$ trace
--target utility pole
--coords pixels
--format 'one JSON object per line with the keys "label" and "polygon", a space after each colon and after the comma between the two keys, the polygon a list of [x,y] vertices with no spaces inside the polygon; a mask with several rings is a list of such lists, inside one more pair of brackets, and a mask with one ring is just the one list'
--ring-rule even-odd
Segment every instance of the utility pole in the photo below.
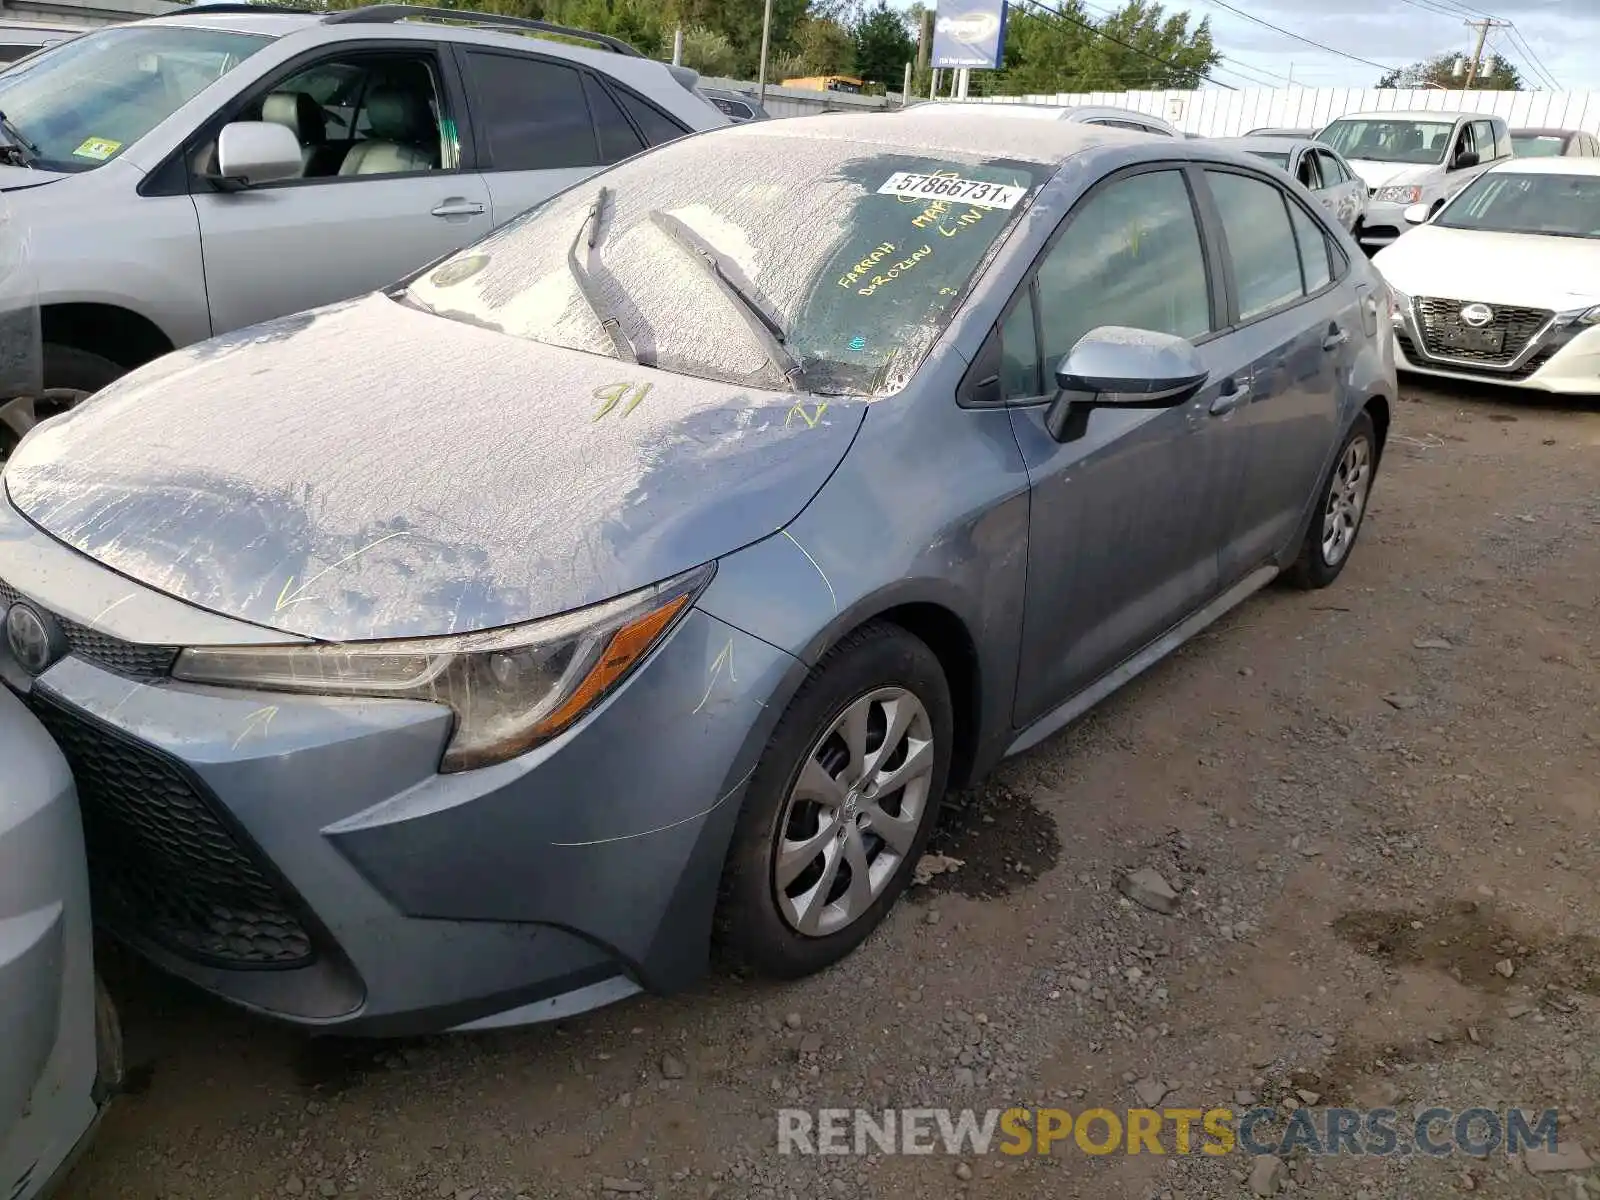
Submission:
{"label": "utility pole", "polygon": [[758,105],[764,105],[767,85],[767,74],[772,14],[772,0],[766,0],[764,7],[759,70],[758,97]]}
{"label": "utility pole", "polygon": [[1510,26],[1508,22],[1485,18],[1480,20],[1469,20],[1464,22],[1465,26],[1477,29],[1477,39],[1473,54],[1469,63],[1463,88],[1467,91],[1471,89],[1481,68],[1483,52],[1487,36],[1491,29]]}

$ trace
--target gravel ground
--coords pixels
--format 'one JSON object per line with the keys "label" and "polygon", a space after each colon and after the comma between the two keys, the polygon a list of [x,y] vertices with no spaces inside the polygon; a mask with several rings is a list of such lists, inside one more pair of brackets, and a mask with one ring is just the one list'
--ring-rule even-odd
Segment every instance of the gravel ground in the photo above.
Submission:
{"label": "gravel ground", "polygon": [[[319,1042],[237,1015],[128,962],[112,961],[134,1078],[65,1192],[73,1200],[359,1196],[395,1200],[629,1196],[737,1200],[921,1196],[1229,1198],[1268,1190],[1314,1198],[1600,1196],[1600,1169],[1561,1172],[1521,1158],[1292,1158],[1281,1167],[1239,1155],[1089,1156],[1071,1147],[1040,1157],[779,1156],[776,1108],[1055,1105],[1124,1109],[1159,1095],[1167,1107],[1351,1105],[1560,1108],[1562,1140],[1600,1151],[1600,948],[1596,940],[1600,739],[1595,683],[1600,575],[1600,407],[1511,404],[1498,394],[1407,390],[1355,559],[1334,588],[1309,595],[1271,588],[1089,716],[960,797],[933,849],[963,864],[914,889],[878,935],[838,969],[786,989],[715,978],[691,996],[636,1000],[557,1027],[402,1043]],[[1177,894],[1170,915],[1121,880],[1146,867]]]}

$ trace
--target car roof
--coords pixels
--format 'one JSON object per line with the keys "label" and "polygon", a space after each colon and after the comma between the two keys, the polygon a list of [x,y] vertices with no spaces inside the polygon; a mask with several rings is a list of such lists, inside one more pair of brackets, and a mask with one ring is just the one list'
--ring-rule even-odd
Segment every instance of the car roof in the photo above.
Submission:
{"label": "car roof", "polygon": [[[1271,135],[1247,136],[1206,139],[1212,142],[1248,152],[1260,150],[1287,151],[1313,144],[1313,139],[1302,137]],[[1320,143],[1315,143],[1319,149],[1331,150]]]}
{"label": "car roof", "polygon": [[1600,158],[1568,157],[1528,157],[1503,160],[1488,169],[1493,173],[1575,175],[1600,176]]}
{"label": "car roof", "polygon": [[1111,117],[1144,122],[1163,129],[1173,128],[1166,120],[1123,107],[1100,105],[1062,105],[1037,102],[990,102],[975,100],[937,100],[921,102],[896,111],[921,115],[957,111],[965,113],[980,113],[1028,119],[1065,121],[1074,115]]}
{"label": "car roof", "polygon": [[1448,112],[1421,110],[1395,110],[1346,113],[1329,121],[1329,125],[1338,120],[1393,120],[1426,121],[1438,123],[1454,122],[1469,118],[1494,119],[1494,114],[1484,113]]}
{"label": "car roof", "polygon": [[1511,129],[1512,136],[1540,136],[1569,138],[1581,131],[1552,127],[1520,127]]}
{"label": "car roof", "polygon": [[946,113],[939,122],[884,120],[880,114],[850,112],[797,117],[762,123],[748,123],[717,131],[717,137],[811,138],[875,144],[891,149],[984,156],[1055,165],[1076,154],[1099,145],[1182,146],[1202,145],[1117,128],[1062,121],[1037,122],[995,121],[986,115],[966,111]]}

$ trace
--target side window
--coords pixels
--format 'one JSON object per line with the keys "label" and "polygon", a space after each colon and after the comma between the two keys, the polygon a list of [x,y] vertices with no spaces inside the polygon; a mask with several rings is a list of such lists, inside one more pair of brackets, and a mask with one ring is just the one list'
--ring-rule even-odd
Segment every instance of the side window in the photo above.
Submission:
{"label": "side window", "polygon": [[649,103],[627,92],[619,90],[618,97],[624,109],[642,132],[648,145],[654,146],[681,136],[688,131]]}
{"label": "side window", "polygon": [[[458,147],[448,122],[433,56],[410,54],[368,54],[320,61],[252,96],[230,120],[263,121],[287,126],[301,145],[301,180],[453,170],[458,166]],[[215,171],[215,137],[198,145],[190,156],[191,171],[201,176]]]}
{"label": "side window", "polygon": [[1496,156],[1497,152],[1495,130],[1493,123],[1488,121],[1473,121],[1472,125],[1473,137],[1481,159],[1487,161]]}
{"label": "side window", "polygon": [[1237,288],[1240,320],[1248,320],[1302,297],[1300,256],[1288,213],[1289,199],[1275,186],[1263,180],[1237,174],[1208,170],[1206,175],[1215,198],[1228,243]]}
{"label": "side window", "polygon": [[1040,359],[1036,334],[1032,293],[1029,288],[1003,321],[1000,328],[1002,353],[1000,377],[1002,398],[1009,400],[1042,395],[1044,390],[1040,374]]}
{"label": "side window", "polygon": [[615,163],[642,151],[645,146],[616,102],[602,84],[592,76],[585,74],[583,78],[584,88],[594,119],[600,147],[601,162],[605,164]]}
{"label": "side window", "polygon": [[1042,358],[1049,368],[1070,352],[1083,335],[1100,326],[1120,325],[1194,338],[1212,329],[1208,277],[1198,224],[1182,171],[1172,169],[1146,172],[1112,182],[1082,202],[1067,219],[1067,225],[1038,268]]}
{"label": "side window", "polygon": [[1325,151],[1317,150],[1315,153],[1322,177],[1324,187],[1329,187],[1348,182],[1350,178],[1337,158]]}
{"label": "side window", "polygon": [[1451,166],[1463,154],[1470,151],[1477,151],[1483,158],[1487,152],[1479,150],[1472,123],[1463,123],[1460,128],[1456,143],[1456,147],[1450,159]]}
{"label": "side window", "polygon": [[1320,225],[1298,204],[1290,202],[1288,207],[1298,249],[1304,290],[1307,294],[1314,293],[1331,282],[1330,250],[1327,237]]}
{"label": "side window", "polygon": [[1320,190],[1324,185],[1320,174],[1317,156],[1312,152],[1307,151],[1301,155],[1297,168],[1297,176],[1299,180],[1308,190],[1315,191]]}
{"label": "side window", "polygon": [[1514,156],[1514,150],[1508,125],[1494,123],[1495,141],[1495,158],[1509,158]]}
{"label": "side window", "polygon": [[595,128],[585,99],[582,76],[576,69],[561,64],[514,55],[471,50],[466,52],[468,81],[474,96],[475,121],[486,138],[493,169],[519,171],[562,169],[601,164]]}

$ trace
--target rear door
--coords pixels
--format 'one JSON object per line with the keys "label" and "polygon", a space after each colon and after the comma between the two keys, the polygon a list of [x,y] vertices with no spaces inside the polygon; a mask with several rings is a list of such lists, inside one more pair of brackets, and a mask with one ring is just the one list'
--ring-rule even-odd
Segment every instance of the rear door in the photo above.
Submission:
{"label": "rear door", "polygon": [[1268,177],[1230,167],[1208,166],[1202,174],[1218,225],[1228,287],[1231,325],[1226,339],[1249,364],[1251,393],[1235,414],[1248,448],[1219,565],[1221,585],[1227,586],[1283,552],[1296,536],[1337,431],[1341,379],[1348,369],[1360,319],[1354,292],[1339,281],[1348,269],[1328,237],[1321,223],[1295,196]]}
{"label": "rear door", "polygon": [[[231,107],[204,131],[188,154],[191,193],[198,213],[212,330],[216,334],[381,288],[431,260],[474,241],[489,231],[489,195],[483,180],[462,157],[455,124],[463,103],[451,68],[433,44],[407,41],[349,47],[303,60]],[[300,177],[232,192],[220,190],[205,178],[216,171],[215,141],[225,120],[266,120],[287,124],[301,142],[304,161]]]}
{"label": "rear door", "polygon": [[563,60],[503,50],[458,46],[456,50],[470,99],[475,144],[491,200],[494,225],[498,225],[599,170],[654,145],[683,135],[687,130],[644,100],[613,81]]}
{"label": "rear door", "polygon": [[1311,152],[1315,155],[1322,183],[1318,196],[1346,230],[1351,230],[1363,209],[1364,187],[1332,152],[1315,147]]}

